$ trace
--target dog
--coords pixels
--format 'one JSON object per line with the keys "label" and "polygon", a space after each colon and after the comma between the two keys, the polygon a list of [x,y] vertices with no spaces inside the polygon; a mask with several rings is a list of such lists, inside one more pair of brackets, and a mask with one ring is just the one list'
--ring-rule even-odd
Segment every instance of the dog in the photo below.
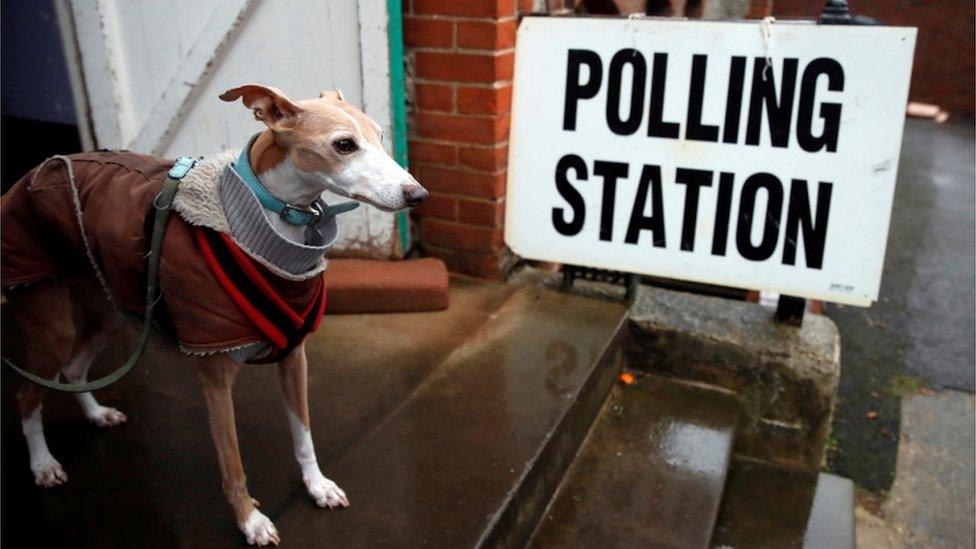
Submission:
{"label": "dog", "polygon": [[[428,192],[382,150],[380,126],[335,91],[323,92],[318,99],[292,101],[275,87],[247,83],[219,95],[223,101],[241,102],[267,127],[247,144],[236,164],[233,152],[199,162],[180,183],[161,256],[160,284],[167,313],[163,323],[170,325],[201,383],[222,478],[222,488],[249,545],[279,544],[279,533],[248,492],[237,440],[231,387],[243,361],[277,362],[288,415],[294,450],[308,494],[322,508],[348,507],[349,501],[343,490],[319,471],[310,430],[304,336],[315,328],[324,306],[324,251],[335,238],[334,217],[323,222],[321,195],[326,190],[392,212],[421,204]],[[98,152],[51,159],[27,175],[0,199],[3,234],[3,288],[12,315],[27,338],[29,370],[49,380],[61,375],[70,383],[83,382],[94,358],[126,323],[122,312],[137,313],[145,306],[139,300],[145,280],[146,221],[171,160],[120,152]],[[67,475],[46,446],[41,417],[42,386],[26,381],[16,396],[36,484],[48,488],[67,482]],[[123,412],[100,404],[90,392],[76,395],[85,416],[97,425],[108,427],[127,421]],[[226,285],[236,268],[239,286]],[[284,205],[276,212],[265,203]],[[276,329],[286,334],[277,344]],[[269,326],[255,328],[264,317]]]}

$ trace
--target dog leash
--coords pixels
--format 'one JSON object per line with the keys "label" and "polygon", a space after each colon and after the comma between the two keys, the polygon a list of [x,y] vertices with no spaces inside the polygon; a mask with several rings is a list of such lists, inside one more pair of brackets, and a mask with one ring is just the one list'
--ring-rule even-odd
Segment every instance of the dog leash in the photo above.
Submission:
{"label": "dog leash", "polygon": [[[168,173],[162,188],[153,201],[154,215],[150,247],[147,265],[147,279],[146,306],[144,314],[144,322],[136,348],[126,362],[116,370],[95,381],[73,384],[56,381],[57,375],[51,380],[40,377],[17,366],[6,357],[2,357],[3,363],[27,379],[44,387],[64,392],[87,392],[104,388],[116,382],[128,373],[141,359],[147,347],[151,333],[153,312],[160,299],[158,281],[159,268],[165,234],[171,211],[171,206],[181,180],[197,162],[196,158],[180,157]],[[83,225],[80,230],[84,231]]]}

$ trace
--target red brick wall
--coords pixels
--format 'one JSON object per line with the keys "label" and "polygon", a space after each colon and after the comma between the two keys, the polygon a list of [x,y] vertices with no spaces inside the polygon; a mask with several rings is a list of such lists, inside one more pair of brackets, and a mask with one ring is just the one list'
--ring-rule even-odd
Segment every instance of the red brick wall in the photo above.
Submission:
{"label": "red brick wall", "polygon": [[[852,13],[877,18],[885,25],[918,27],[918,31],[910,94],[910,100],[934,103],[957,115],[973,116],[974,111],[974,97],[976,93],[974,54],[976,43],[974,39],[974,19],[976,15],[976,4],[971,0],[854,0],[848,2]],[[825,2],[821,0],[751,0],[750,17],[764,17],[771,11],[773,16],[780,18],[818,18]]]}
{"label": "red brick wall", "polygon": [[413,212],[420,225],[421,244],[425,254],[442,258],[451,270],[484,278],[497,278],[514,259],[503,243],[503,223],[517,8],[517,0],[404,0],[404,27],[408,74],[409,119],[409,159],[412,173],[431,192],[428,200]]}
{"label": "red brick wall", "polygon": [[[506,169],[517,14],[530,12],[534,3],[552,10],[575,5],[575,0],[403,0],[405,41],[408,72],[410,170],[430,192],[427,202],[413,212],[419,224],[421,245],[425,254],[442,258],[451,270],[489,279],[501,276],[514,259],[503,243]],[[853,1],[852,12],[879,18],[884,24],[918,26],[919,32],[910,96],[914,100],[936,103],[956,114],[972,115],[974,110],[974,2],[959,1],[934,3],[920,0]],[[750,17],[816,18],[823,8],[824,0],[752,0]]]}

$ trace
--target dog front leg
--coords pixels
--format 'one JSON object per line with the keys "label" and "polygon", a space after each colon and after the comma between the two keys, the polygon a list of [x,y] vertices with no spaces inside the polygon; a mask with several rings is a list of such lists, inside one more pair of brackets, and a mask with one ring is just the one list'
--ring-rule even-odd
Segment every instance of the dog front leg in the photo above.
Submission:
{"label": "dog front leg", "polygon": [[318,466],[310,431],[307,389],[307,360],[303,344],[297,347],[284,359],[279,364],[280,379],[285,398],[295,457],[301,469],[302,478],[309,494],[319,507],[349,507],[349,502],[343,490],[322,474]]}
{"label": "dog front leg", "polygon": [[222,478],[222,488],[234,511],[237,524],[249,543],[262,546],[281,542],[279,535],[270,519],[256,509],[257,503],[248,493],[237,437],[232,395],[232,385],[240,366],[224,355],[214,355],[200,360],[195,366],[201,384],[207,407],[211,431],[217,451]]}

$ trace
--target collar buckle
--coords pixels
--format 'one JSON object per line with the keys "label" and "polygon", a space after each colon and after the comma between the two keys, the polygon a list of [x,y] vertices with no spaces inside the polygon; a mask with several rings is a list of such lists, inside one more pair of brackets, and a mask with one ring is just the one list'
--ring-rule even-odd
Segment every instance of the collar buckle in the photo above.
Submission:
{"label": "collar buckle", "polygon": [[289,223],[304,225],[315,225],[322,219],[322,208],[316,203],[312,203],[309,207],[287,203],[284,203],[279,213],[282,219]]}

